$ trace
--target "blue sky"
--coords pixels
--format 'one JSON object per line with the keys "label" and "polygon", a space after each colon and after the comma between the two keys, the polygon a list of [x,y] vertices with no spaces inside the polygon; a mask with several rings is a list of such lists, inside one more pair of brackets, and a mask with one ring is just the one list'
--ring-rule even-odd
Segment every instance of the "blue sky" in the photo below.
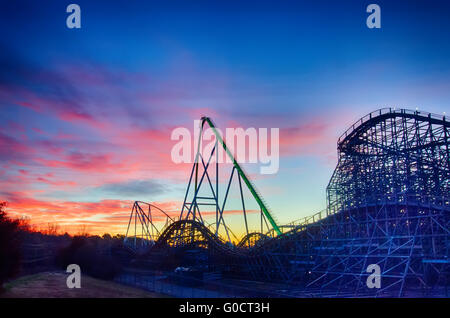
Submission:
{"label": "blue sky", "polygon": [[[339,135],[358,118],[375,109],[388,106],[421,109],[440,114],[447,110],[450,94],[450,37],[449,4],[445,1],[377,1],[381,8],[381,29],[367,29],[365,22],[367,1],[158,1],[75,1],[81,8],[82,29],[69,29],[65,26],[67,1],[0,1],[0,112],[4,125],[0,131],[1,197],[9,202],[11,211],[19,215],[26,215],[40,223],[46,218],[65,224],[86,223],[95,231],[121,231],[119,219],[129,213],[128,200],[155,201],[174,211],[178,210],[190,169],[188,165],[173,167],[170,162],[170,130],[177,126],[192,127],[194,120],[205,114],[211,116],[219,127],[279,127],[282,147],[279,173],[269,177],[254,176],[255,182],[281,222],[291,221],[325,208],[325,188],[336,163],[336,142]],[[77,205],[76,217],[66,212],[66,207]],[[258,169],[249,165],[251,174]]]}

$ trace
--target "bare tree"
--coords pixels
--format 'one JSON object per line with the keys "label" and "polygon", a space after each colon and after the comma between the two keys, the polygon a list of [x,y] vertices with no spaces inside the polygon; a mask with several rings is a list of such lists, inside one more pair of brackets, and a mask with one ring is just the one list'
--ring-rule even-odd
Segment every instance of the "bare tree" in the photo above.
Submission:
{"label": "bare tree", "polygon": [[78,228],[78,232],[77,232],[76,236],[81,236],[85,237],[89,236],[88,226],[87,228],[86,224],[80,224]]}
{"label": "bare tree", "polygon": [[46,228],[45,234],[53,236],[57,236],[58,235],[60,230],[60,226],[56,223],[48,223],[47,226],[47,230]]}
{"label": "bare tree", "polygon": [[6,202],[0,202],[0,290],[2,289],[2,285],[5,280],[14,276],[18,272],[20,264],[20,248],[21,242],[19,226],[20,226],[20,221],[11,219],[6,214],[5,209],[7,205]]}

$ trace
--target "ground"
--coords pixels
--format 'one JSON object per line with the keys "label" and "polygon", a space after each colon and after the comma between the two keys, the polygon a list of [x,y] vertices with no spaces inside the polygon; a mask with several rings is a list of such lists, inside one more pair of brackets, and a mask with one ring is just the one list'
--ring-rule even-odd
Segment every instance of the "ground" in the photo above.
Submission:
{"label": "ground", "polygon": [[164,295],[153,293],[143,290],[122,285],[114,282],[101,280],[82,275],[81,280],[81,289],[69,289],[66,284],[67,274],[64,272],[44,272],[38,274],[21,277],[4,285],[4,292],[0,294],[0,298],[111,298],[150,298],[165,297]]}

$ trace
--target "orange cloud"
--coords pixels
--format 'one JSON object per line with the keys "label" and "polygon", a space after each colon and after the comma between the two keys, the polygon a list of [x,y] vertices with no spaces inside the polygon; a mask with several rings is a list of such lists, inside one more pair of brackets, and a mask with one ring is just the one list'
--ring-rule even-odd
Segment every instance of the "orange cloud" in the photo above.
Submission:
{"label": "orange cloud", "polygon": [[[90,234],[102,234],[108,232],[112,234],[123,234],[126,230],[133,202],[128,200],[104,200],[96,202],[56,201],[49,201],[33,199],[25,194],[16,192],[9,194],[8,206],[7,211],[14,217],[24,217],[29,219],[31,225],[41,229],[46,227],[48,223],[54,223],[59,225],[62,231],[66,231],[71,234],[76,234],[82,225],[86,226]],[[181,205],[181,202],[171,201],[155,203],[162,209],[172,216],[178,216],[178,209]],[[155,219],[158,220],[158,211],[154,211]]]}

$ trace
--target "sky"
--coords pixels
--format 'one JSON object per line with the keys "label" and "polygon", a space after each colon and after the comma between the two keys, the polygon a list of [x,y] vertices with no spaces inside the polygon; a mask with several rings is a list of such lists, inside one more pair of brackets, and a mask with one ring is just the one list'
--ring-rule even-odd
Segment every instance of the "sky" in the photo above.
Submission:
{"label": "sky", "polygon": [[[274,175],[259,175],[256,163],[245,167],[281,225],[315,213],[326,208],[325,190],[337,161],[336,140],[350,125],[365,114],[382,107],[417,108],[439,114],[449,110],[450,90],[450,5],[445,1],[375,1],[381,7],[381,29],[368,29],[366,8],[370,1],[210,1],[185,0],[151,1],[50,1],[0,0],[0,200],[9,202],[7,211],[15,217],[27,217],[35,227],[45,229],[48,223],[58,223],[62,232],[75,233],[84,226],[93,234],[125,232],[133,201],[139,200],[153,203],[174,216],[179,215],[192,164],[175,164],[171,159],[171,150],[175,143],[170,137],[176,126],[193,129],[194,121],[204,115],[210,116],[219,127],[259,127],[280,129],[280,170]],[[66,8],[71,2],[81,6],[81,29],[68,29]],[[230,223],[237,233],[242,233],[242,218],[230,207]]]}

